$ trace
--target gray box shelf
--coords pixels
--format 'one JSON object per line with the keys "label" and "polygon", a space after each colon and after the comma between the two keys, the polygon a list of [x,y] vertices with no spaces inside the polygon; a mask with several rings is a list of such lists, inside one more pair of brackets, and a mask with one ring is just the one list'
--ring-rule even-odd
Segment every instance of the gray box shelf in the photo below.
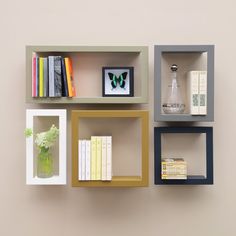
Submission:
{"label": "gray box shelf", "polygon": [[[214,121],[214,45],[155,45],[154,48],[154,121],[173,122],[201,122]],[[180,114],[164,114],[162,110],[162,103],[164,95],[164,84],[167,83],[166,78],[162,78],[167,76],[165,72],[162,65],[170,67],[172,63],[178,65],[178,67],[183,68],[182,74],[185,72],[192,70],[202,70],[199,62],[202,56],[204,56],[205,60],[204,70],[207,70],[207,115],[192,115],[188,113]]]}
{"label": "gray box shelf", "polygon": [[[148,46],[26,46],[26,102],[30,103],[61,104],[96,104],[100,103],[111,104],[129,104],[148,103]],[[36,98],[32,97],[32,53],[34,52],[40,56],[59,55],[72,57],[74,73],[79,76],[78,80],[75,85],[77,90],[77,97],[69,98],[65,97],[55,98]],[[134,66],[134,97],[102,97],[102,66]],[[74,77],[76,79],[75,74]]]}

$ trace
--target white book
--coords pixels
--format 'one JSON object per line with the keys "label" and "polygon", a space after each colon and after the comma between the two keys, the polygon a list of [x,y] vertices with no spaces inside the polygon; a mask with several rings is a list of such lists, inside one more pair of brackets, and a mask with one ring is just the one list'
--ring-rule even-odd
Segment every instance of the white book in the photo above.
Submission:
{"label": "white book", "polygon": [[49,84],[49,97],[55,97],[55,90],[54,75],[54,56],[49,56],[48,59],[48,70],[49,76],[48,74]]}
{"label": "white book", "polygon": [[199,115],[199,71],[189,71],[187,77],[187,91],[189,104],[190,114],[193,115]]}
{"label": "white book", "polygon": [[107,138],[107,177],[106,179],[110,181],[112,180],[112,138],[111,136],[107,136],[106,140]]}
{"label": "white book", "polygon": [[199,114],[202,115],[206,115],[207,113],[207,71],[200,71],[199,74],[199,94],[200,98],[198,99],[200,99],[199,106]]}
{"label": "white book", "polygon": [[82,158],[81,162],[83,163],[81,163],[82,169],[82,180],[86,180],[86,140],[82,140],[82,149],[81,147],[82,151],[82,155],[81,153]]}
{"label": "white book", "polygon": [[79,151],[78,155],[79,153],[78,164],[78,173],[79,171],[78,175],[78,178],[81,182],[82,178],[82,141],[80,140],[78,140],[78,153]]}
{"label": "white book", "polygon": [[91,154],[90,150],[91,146],[91,142],[90,140],[86,140],[86,166],[85,164],[86,168],[86,180],[91,180],[90,172]]}
{"label": "white book", "polygon": [[103,181],[107,180],[107,137],[105,136],[100,137],[102,138],[102,179]]}

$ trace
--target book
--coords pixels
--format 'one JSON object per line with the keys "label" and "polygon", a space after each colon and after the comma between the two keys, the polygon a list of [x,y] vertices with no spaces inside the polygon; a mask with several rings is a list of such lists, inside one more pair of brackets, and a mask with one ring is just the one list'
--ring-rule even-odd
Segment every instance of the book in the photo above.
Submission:
{"label": "book", "polygon": [[187,97],[188,95],[190,114],[193,115],[198,115],[199,113],[199,77],[199,72],[197,71],[189,71],[187,77]]}
{"label": "book", "polygon": [[43,62],[44,76],[43,75],[44,81],[44,97],[48,97],[49,95],[49,90],[48,86],[49,88],[48,79],[48,58],[43,58]]}
{"label": "book", "polygon": [[97,157],[96,159],[97,149],[97,137],[95,136],[91,136],[91,180],[96,180],[96,161]]}
{"label": "book", "polygon": [[96,161],[96,180],[101,180],[102,178],[102,138],[101,136],[97,136],[97,142],[96,157],[97,158]]}
{"label": "book", "polygon": [[90,145],[91,147],[91,142],[90,140],[86,140],[86,174],[85,178],[86,180],[90,180],[91,179],[90,174],[90,158],[91,160],[90,156],[91,157],[90,153],[91,155],[90,147],[91,149]]}
{"label": "book", "polygon": [[101,138],[102,154],[101,153],[102,157],[102,179],[103,181],[107,180],[107,138],[106,136],[102,136]]}
{"label": "book", "polygon": [[112,179],[112,138],[111,136],[107,136],[106,140],[107,138],[107,178],[105,178],[109,181],[113,180]]}
{"label": "book", "polygon": [[72,83],[71,68],[70,63],[71,65],[70,60],[67,56],[65,59],[65,61],[66,75],[67,81],[68,91],[68,95],[69,97],[73,97]]}
{"label": "book", "polygon": [[39,59],[39,97],[43,97],[44,95],[44,68],[43,59],[41,56]]}
{"label": "book", "polygon": [[82,157],[81,162],[81,174],[82,172],[81,180],[86,180],[86,140],[82,140],[82,145],[81,143],[82,147],[81,148],[82,152],[81,157]]}
{"label": "book", "polygon": [[82,141],[80,140],[78,140],[78,178],[81,182],[82,178]]}
{"label": "book", "polygon": [[49,75],[49,97],[55,97],[55,93],[54,78],[54,56],[49,56],[48,59],[48,69],[49,73],[48,71]]}
{"label": "book", "polygon": [[61,58],[61,62],[62,74],[62,95],[63,97],[67,97],[69,96],[68,91],[67,78],[66,74],[65,59],[63,58]]}
{"label": "book", "polygon": [[33,53],[32,58],[32,97],[37,97],[36,90],[36,53]]}
{"label": "book", "polygon": [[161,164],[161,178],[164,179],[186,179],[187,177],[187,162],[183,160],[185,159],[179,158],[170,158],[166,159],[162,159]]}
{"label": "book", "polygon": [[199,71],[199,101],[200,99],[199,106],[199,114],[202,115],[206,115],[207,113],[207,71]]}
{"label": "book", "polygon": [[62,95],[62,79],[61,62],[61,56],[54,56],[54,96],[57,97],[61,97]]}
{"label": "book", "polygon": [[36,56],[36,97],[39,97],[39,58],[40,57]]}

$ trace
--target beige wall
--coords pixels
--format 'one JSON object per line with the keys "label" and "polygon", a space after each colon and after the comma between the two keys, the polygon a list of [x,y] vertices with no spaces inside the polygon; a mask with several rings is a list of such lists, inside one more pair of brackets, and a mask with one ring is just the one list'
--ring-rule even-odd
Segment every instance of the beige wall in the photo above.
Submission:
{"label": "beige wall", "polygon": [[[236,80],[235,75],[236,34],[235,30],[236,14],[236,2],[232,0],[221,1],[205,0],[194,1],[190,0],[168,1],[147,0],[143,1],[80,0],[36,1],[28,0],[14,1],[10,0],[6,1],[1,0],[0,11],[0,53],[1,82],[0,91],[1,162],[0,169],[0,236],[34,236],[107,235],[157,235],[176,236],[189,235],[193,236],[202,235],[216,236],[235,235],[235,204],[236,192],[235,181],[236,177],[235,132],[235,118],[236,114],[235,93]],[[25,48],[27,44],[54,45],[149,45],[150,96],[148,108],[150,112],[150,188],[122,189],[92,189],[74,188],[70,187],[71,167],[70,123],[68,119],[68,185],[64,187],[41,187],[25,185],[25,141],[23,135],[25,124],[25,108],[36,107],[25,103]],[[153,125],[153,88],[153,44],[216,44],[215,75],[215,104],[214,143],[215,184],[211,186],[153,186]],[[80,106],[70,106],[75,109]]]}

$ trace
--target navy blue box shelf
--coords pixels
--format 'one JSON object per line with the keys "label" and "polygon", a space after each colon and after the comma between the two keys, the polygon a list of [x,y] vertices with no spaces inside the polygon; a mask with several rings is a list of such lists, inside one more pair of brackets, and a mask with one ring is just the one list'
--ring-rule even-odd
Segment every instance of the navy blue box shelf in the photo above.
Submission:
{"label": "navy blue box shelf", "polygon": [[[154,159],[155,183],[157,185],[208,185],[213,184],[213,128],[211,127],[155,127],[154,130],[154,155],[155,161]],[[205,133],[206,135],[206,176],[196,175],[188,175],[186,180],[165,180],[161,179],[161,134],[163,133]]]}

